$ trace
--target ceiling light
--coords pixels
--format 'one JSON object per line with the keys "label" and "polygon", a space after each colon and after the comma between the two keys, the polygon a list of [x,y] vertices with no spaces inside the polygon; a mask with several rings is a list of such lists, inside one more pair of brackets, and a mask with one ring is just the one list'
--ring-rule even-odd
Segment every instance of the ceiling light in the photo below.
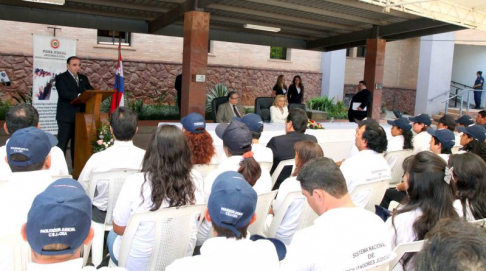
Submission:
{"label": "ceiling light", "polygon": [[282,30],[279,28],[264,26],[249,24],[244,24],[243,26],[244,28],[260,30],[264,31],[275,32],[279,32]]}
{"label": "ceiling light", "polygon": [[40,3],[48,4],[59,5],[63,5],[65,4],[65,0],[22,0],[24,1]]}

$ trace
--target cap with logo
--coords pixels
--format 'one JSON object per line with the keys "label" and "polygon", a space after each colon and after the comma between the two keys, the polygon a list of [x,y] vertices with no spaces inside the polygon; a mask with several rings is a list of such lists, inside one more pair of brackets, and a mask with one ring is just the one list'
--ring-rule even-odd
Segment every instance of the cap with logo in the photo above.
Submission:
{"label": "cap with logo", "polygon": [[244,123],[234,120],[230,123],[222,123],[217,126],[215,131],[218,137],[222,139],[225,146],[232,150],[237,151],[247,151],[251,150],[252,138],[252,134],[248,127]]}
{"label": "cap with logo", "polygon": [[[51,134],[34,127],[29,127],[18,130],[12,134],[7,143],[6,148],[8,163],[15,166],[22,167],[37,164],[44,161],[49,154],[52,147],[56,146],[58,142],[56,138]],[[14,161],[11,156],[14,154],[21,154],[27,157],[29,159],[22,159],[25,161]]]}
{"label": "cap with logo", "polygon": [[183,118],[182,117],[181,124],[183,125],[184,129],[192,133],[202,133],[204,132],[206,127],[206,123],[204,117],[201,115],[197,113],[190,113],[190,114]]}
{"label": "cap with logo", "polygon": [[414,117],[409,117],[409,119],[411,122],[418,123],[422,123],[428,126],[430,126],[432,122],[431,123],[431,119],[429,115],[425,113],[418,115]]}
{"label": "cap with logo", "polygon": [[[91,201],[83,188],[76,180],[68,178],[64,178],[56,181],[47,187],[45,191],[36,196],[33,202],[27,218],[26,231],[27,240],[32,249],[38,254],[43,255],[54,255],[73,254],[83,243],[90,231],[92,214]],[[69,247],[63,250],[44,250],[43,247],[52,244],[63,244]]]}
{"label": "cap with logo", "polygon": [[403,117],[393,120],[388,120],[387,122],[389,125],[396,126],[403,130],[411,130],[412,127],[409,120],[407,118]]}
{"label": "cap with logo", "polygon": [[465,127],[458,127],[458,131],[466,134],[474,138],[474,139],[478,140],[482,142],[486,139],[486,130],[483,126],[476,124]]}
{"label": "cap with logo", "polygon": [[439,140],[441,144],[449,148],[452,148],[455,144],[455,137],[453,132],[448,129],[441,129],[435,130],[431,128],[428,128],[427,131],[429,134],[435,137]]}
{"label": "cap with logo", "polygon": [[253,113],[250,113],[241,118],[235,117],[232,119],[243,123],[248,127],[250,131],[255,132],[260,132],[264,124],[262,119],[261,116]]}
{"label": "cap with logo", "polygon": [[456,120],[456,123],[461,124],[467,126],[474,124],[474,121],[471,116],[467,115],[464,115],[462,116]]}

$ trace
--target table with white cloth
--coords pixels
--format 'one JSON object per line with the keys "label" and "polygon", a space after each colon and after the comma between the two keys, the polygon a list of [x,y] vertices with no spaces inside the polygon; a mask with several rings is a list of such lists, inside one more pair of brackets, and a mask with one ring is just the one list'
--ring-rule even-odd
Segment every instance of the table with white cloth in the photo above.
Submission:
{"label": "table with white cloth", "polygon": [[[315,129],[307,129],[305,133],[317,137],[318,143],[323,149],[325,157],[331,158],[335,161],[339,161],[346,158],[355,142],[355,137],[357,125],[356,123],[343,122],[331,123],[320,123],[326,129],[313,130]],[[268,123],[264,123],[264,128],[259,141],[261,145],[266,146],[269,141],[273,137],[285,134],[285,124]],[[223,150],[223,141],[215,134],[215,128],[220,123],[206,123],[206,129],[213,139],[213,143],[220,161],[226,157]],[[393,140],[391,133],[391,126],[387,124],[381,124],[386,131],[388,140]],[[159,123],[159,125],[175,125],[182,129],[181,123]]]}

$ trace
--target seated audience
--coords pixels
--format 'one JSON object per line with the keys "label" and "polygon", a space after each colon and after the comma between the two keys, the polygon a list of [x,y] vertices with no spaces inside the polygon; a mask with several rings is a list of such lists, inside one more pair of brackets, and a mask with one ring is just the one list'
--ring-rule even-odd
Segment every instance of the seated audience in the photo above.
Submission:
{"label": "seated audience", "polygon": [[428,151],[430,147],[429,143],[430,143],[431,136],[427,132],[428,127],[431,125],[431,120],[428,114],[423,113],[414,117],[410,117],[409,120],[413,122],[413,127],[412,125],[413,130],[417,135],[413,139],[413,154],[416,154],[422,151]]}
{"label": "seated audience", "polygon": [[[286,250],[284,244],[277,240],[261,240],[253,241],[248,234],[248,227],[257,219],[255,211],[258,197],[256,193],[242,175],[233,171],[228,171],[219,175],[214,182],[205,214],[205,219],[212,224],[214,238],[208,239],[202,246],[200,255],[177,260],[168,267],[166,271],[187,270],[240,270],[244,271],[253,270],[279,270],[279,255],[285,255]],[[281,253],[276,253],[278,248]]]}
{"label": "seated audience", "polygon": [[270,107],[271,123],[285,123],[288,115],[289,114],[286,100],[285,95],[276,95],[273,105]]}
{"label": "seated audience", "polygon": [[[11,135],[20,129],[31,127],[39,128],[39,115],[37,110],[32,105],[23,103],[9,108],[9,109],[5,116],[4,131],[5,129],[6,134]],[[60,148],[56,146],[53,146],[51,152],[51,166],[49,170],[52,176],[69,175],[68,169],[64,154]],[[6,146],[2,146],[0,149],[0,180],[5,180],[11,172],[10,168],[4,158],[6,154]]]}
{"label": "seated audience", "polygon": [[[385,131],[382,127],[375,123],[367,123],[359,128],[356,134],[355,144],[359,151],[359,153],[344,161],[340,167],[346,181],[348,189],[351,194],[357,185],[378,181],[391,178],[391,171],[390,167],[382,154],[387,148],[387,140]],[[353,203],[360,207],[365,207],[369,193],[361,193],[352,197]]]}
{"label": "seated audience", "polygon": [[[137,123],[137,116],[130,108],[121,106],[117,108],[113,113],[110,120],[110,129],[114,137],[114,145],[103,151],[93,154],[87,162],[80,175],[78,180],[88,193],[89,183],[95,173],[106,172],[118,169],[130,169],[139,171],[141,169],[143,158],[145,154],[145,150],[139,148],[134,145],[132,140],[138,130]],[[96,195],[93,199],[93,221],[100,223],[105,223],[106,211],[108,206],[109,192],[109,185],[108,180],[99,180],[96,185]]]}
{"label": "seated audience", "polygon": [[213,140],[210,134],[206,130],[206,124],[205,120],[203,116],[197,113],[191,113],[182,119],[181,123],[183,127],[183,131],[188,141],[191,150],[193,162],[194,166],[195,165],[219,164],[218,158],[213,145]]}
{"label": "seated audience", "polygon": [[442,158],[447,163],[451,154],[451,149],[455,144],[455,138],[454,133],[447,129],[441,129],[435,130],[432,128],[428,128],[427,132],[432,136],[429,144],[430,146],[430,151],[436,154]]}
{"label": "seated audience", "polygon": [[216,117],[216,122],[219,123],[227,123],[231,122],[232,118],[235,117],[242,117],[246,114],[245,113],[244,109],[240,102],[240,98],[238,93],[235,91],[230,91],[228,94],[228,102],[222,104],[218,106]]}
{"label": "seated audience", "polygon": [[486,110],[483,110],[479,111],[477,116],[476,119],[476,124],[483,126],[483,128],[485,128],[486,130]]}
{"label": "seated audience", "polygon": [[7,181],[1,183],[0,196],[0,216],[5,219],[3,223],[0,223],[0,235],[19,233],[19,229],[25,221],[28,212],[34,198],[54,181],[49,170],[51,166],[51,157],[50,153],[52,149],[57,143],[57,139],[51,134],[43,131],[34,127],[28,127],[18,130],[12,134],[6,146],[7,161],[12,173],[8,177]]}
{"label": "seated audience", "polygon": [[458,129],[460,127],[467,127],[475,123],[471,116],[467,115],[464,115],[462,116],[456,120],[457,126],[456,128]]}
{"label": "seated audience", "polygon": [[[354,122],[357,124],[357,128],[355,130],[357,134],[358,131],[362,126],[367,124],[370,123],[378,124],[379,125],[377,121],[376,120],[371,118],[366,117],[361,120],[355,119],[354,118]],[[357,148],[355,143],[353,143],[346,159],[348,159],[360,152],[359,151],[358,148]],[[342,160],[337,162],[337,165],[340,166],[345,159]],[[398,145],[403,142],[400,142],[396,145]],[[396,137],[392,137],[393,140]]]}
{"label": "seated audience", "polygon": [[[83,259],[80,253],[84,245],[88,245],[93,238],[94,232],[91,226],[91,201],[81,185],[77,181],[68,178],[64,178],[56,181],[50,185],[34,199],[27,217],[27,221],[21,229],[23,239],[29,243],[31,251],[31,257],[32,261],[27,263],[27,270],[31,271],[52,270],[98,270],[94,267],[87,267],[83,268]],[[126,270],[123,268],[110,268],[112,270]],[[109,268],[102,268],[100,270],[104,270]]]}
{"label": "seated audience", "polygon": [[458,131],[462,133],[460,145],[464,146],[460,149],[459,153],[470,152],[468,153],[473,153],[481,157],[486,162],[486,145],[484,141],[486,138],[486,130],[482,126],[475,124],[465,127],[458,127]]}
{"label": "seated audience", "polygon": [[452,172],[451,179],[451,184],[454,189],[457,198],[454,202],[454,206],[458,211],[459,215],[470,221],[482,219],[486,218],[486,165],[480,157],[472,153],[465,153],[451,156],[449,160],[449,168]]}
{"label": "seated audience", "polygon": [[486,234],[484,229],[460,220],[452,219],[443,219],[425,236],[426,240],[423,248],[415,257],[415,271],[471,271],[486,270]]}
{"label": "seated audience", "polygon": [[447,129],[453,132],[455,131],[457,124],[453,117],[451,115],[445,114],[438,120],[437,129]]}
{"label": "seated audience", "polygon": [[[309,141],[317,143],[317,138],[312,135],[308,135],[304,134],[307,128],[308,117],[305,111],[299,108],[292,108],[289,112],[285,125],[285,135],[278,136],[271,138],[267,145],[273,152],[273,165],[270,173],[273,174],[281,160],[294,159],[295,157],[295,151],[294,146],[296,142],[303,141]],[[277,189],[283,181],[291,175],[292,168],[290,166],[286,166],[282,171],[273,189]]]}
{"label": "seated audience", "polygon": [[395,140],[390,140],[387,148],[387,152],[397,151],[409,149],[413,149],[412,141],[413,135],[411,131],[412,126],[407,118],[402,117],[392,121],[388,120],[387,123],[392,126],[391,133]]}
{"label": "seated audience", "polygon": [[384,197],[380,204],[383,208],[388,209],[391,202],[391,201],[402,202],[403,199],[407,196],[406,191],[408,188],[408,179],[410,174],[409,173],[411,163],[414,157],[414,155],[408,157],[403,161],[402,166],[403,171],[402,180],[395,188],[390,188],[386,190]]}
{"label": "seated audience", "polygon": [[355,205],[348,193],[346,182],[338,166],[329,158],[321,157],[308,162],[300,171],[297,178],[302,188],[302,193],[311,207],[319,216],[312,225],[296,233],[290,246],[285,259],[282,263],[282,270],[352,270],[358,267],[370,268],[391,260],[391,248],[390,241],[386,235],[386,228],[384,222],[376,215]]}
{"label": "seated audience", "polygon": [[254,153],[254,157],[257,162],[273,162],[273,153],[271,149],[262,145],[260,145],[259,140],[263,131],[264,127],[263,121],[260,115],[251,113],[241,118],[236,118],[232,119],[239,121],[243,123],[248,127],[252,134],[252,152]]}
{"label": "seated audience", "polygon": [[[444,160],[432,153],[427,151],[423,151],[415,155],[410,165],[409,176],[406,180],[407,182],[407,193],[408,197],[403,206],[400,206],[386,222],[391,242],[393,248],[404,243],[409,243],[414,241],[423,240],[425,236],[437,223],[441,218],[457,218],[458,214],[453,207],[453,202],[454,198],[452,190],[445,177],[446,164]],[[413,266],[413,253],[407,253],[400,259],[399,263],[407,270]]]}
{"label": "seated audience", "polygon": [[[281,185],[273,206],[273,214],[277,213],[281,207],[287,195],[292,192],[301,191],[300,183],[297,180],[297,176],[299,172],[305,164],[315,158],[324,156],[322,148],[316,143],[308,141],[300,141],[295,144],[295,160],[296,164],[292,176],[283,181]],[[283,242],[287,245],[290,245],[293,236],[296,231],[301,213],[302,213],[304,197],[302,195],[302,198],[294,200],[289,207],[278,229],[275,237]]]}
{"label": "seated audience", "polygon": [[[165,125],[157,128],[151,139],[143,161],[142,172],[128,177],[121,190],[113,214],[113,230],[109,233],[107,241],[111,259],[117,264],[117,260],[123,235],[133,213],[155,211],[161,208],[173,207],[203,203],[203,199],[199,190],[202,181],[195,177],[192,163],[191,154],[186,138],[180,129],[172,125]],[[134,238],[126,264],[127,270],[148,270],[155,236],[154,224],[140,224]],[[194,232],[187,250],[187,256],[192,255],[195,244],[197,231]]]}

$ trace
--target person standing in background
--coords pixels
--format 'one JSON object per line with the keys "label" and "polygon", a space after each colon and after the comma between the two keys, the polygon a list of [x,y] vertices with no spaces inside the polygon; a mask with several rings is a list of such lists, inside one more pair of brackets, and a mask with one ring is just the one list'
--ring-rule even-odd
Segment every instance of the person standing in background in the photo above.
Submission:
{"label": "person standing in background", "polygon": [[284,76],[285,75],[279,75],[277,79],[277,81],[274,87],[273,86],[272,95],[270,96],[274,97],[278,95],[286,95],[287,93],[287,87],[285,83]]}
{"label": "person standing in background", "polygon": [[176,89],[177,93],[177,101],[180,114],[181,114],[181,104],[182,86],[182,73],[176,76],[176,78],[174,88]]}
{"label": "person standing in background", "polygon": [[473,89],[477,90],[478,91],[474,91],[474,95],[475,105],[476,105],[475,109],[480,109],[481,103],[482,90],[483,90],[484,79],[482,76],[482,71],[478,71],[477,74],[477,78],[474,84]]}
{"label": "person standing in background", "polygon": [[300,76],[296,75],[293,79],[292,83],[289,87],[288,95],[287,96],[289,105],[290,104],[301,104],[303,99],[304,91],[304,87]]}
{"label": "person standing in background", "polygon": [[348,116],[349,122],[355,122],[355,119],[361,120],[367,117],[368,109],[371,104],[371,92],[367,89],[367,85],[365,81],[359,81],[358,88],[359,91],[354,95],[350,103],[348,111]]}

